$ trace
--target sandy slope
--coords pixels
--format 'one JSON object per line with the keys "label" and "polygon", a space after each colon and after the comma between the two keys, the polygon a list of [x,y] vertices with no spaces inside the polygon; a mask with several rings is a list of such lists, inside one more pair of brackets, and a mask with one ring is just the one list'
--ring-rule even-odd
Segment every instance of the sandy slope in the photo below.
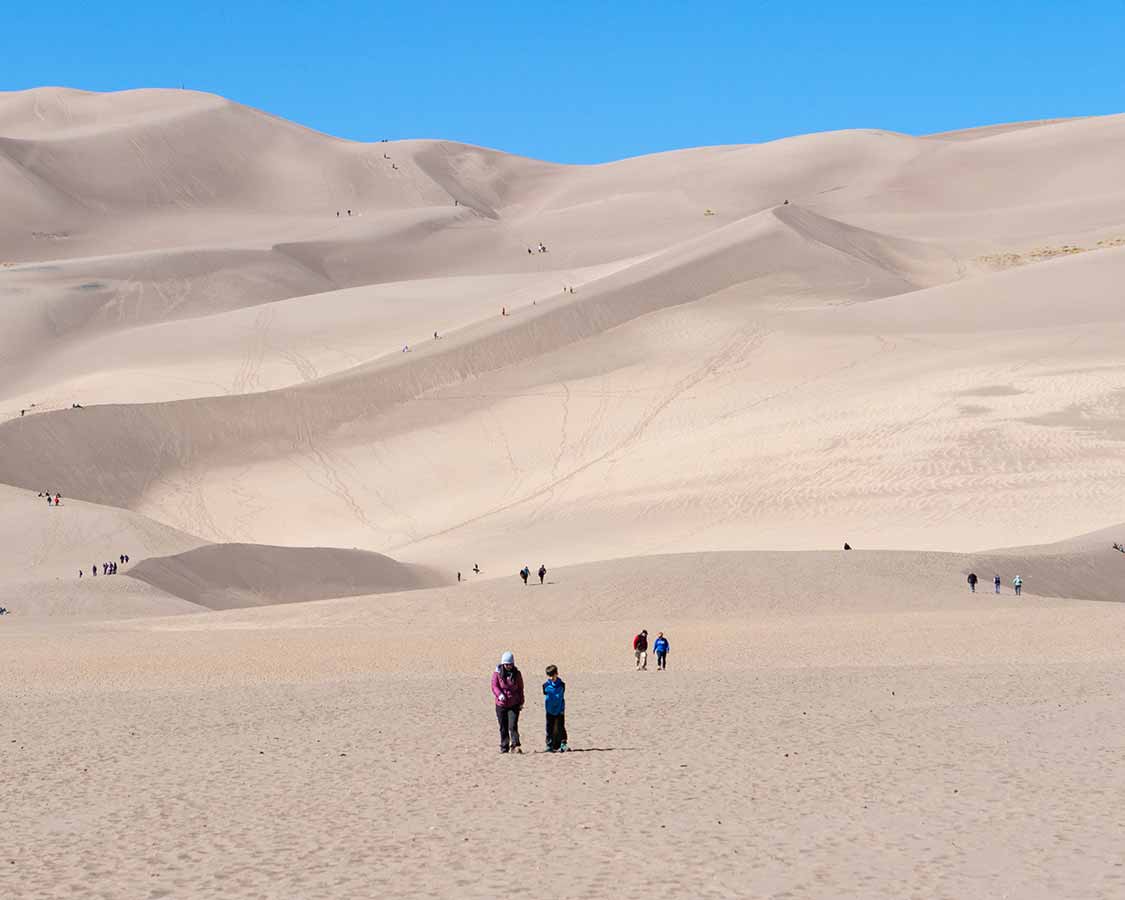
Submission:
{"label": "sandy slope", "polygon": [[[1119,187],[1125,116],[1019,123],[918,138],[869,129],[810,135],[762,145],[701,148],[585,167],[556,165],[438,140],[354,145],[215,97],[183,91],[85,92],[48,88],[0,96],[0,598],[15,614],[0,620],[0,825],[7,836],[0,885],[15,896],[493,896],[1112,897],[1123,891],[1115,822],[1125,678],[1121,582],[1123,478],[1125,194]],[[499,757],[486,680],[500,650],[515,649],[531,687],[523,731],[528,749],[539,748],[538,673],[555,661],[568,681],[572,756]],[[670,634],[671,671],[635,674],[628,642],[640,627]],[[133,577],[76,576],[126,552]],[[512,572],[548,565],[548,585],[523,586]],[[57,510],[34,495],[45,488],[65,495]]]}
{"label": "sandy slope", "polygon": [[[1122,117],[1069,120],[923,139],[867,130],[814,135],[759,146],[704,148],[587,167],[556,166],[438,141],[356,145],[328,138],[215,98],[174,91],[107,96],[50,90],[1,98],[13,185],[35,178],[69,198],[64,212],[46,189],[4,245],[14,265],[0,272],[6,330],[0,361],[6,417],[57,409],[0,427],[0,480],[30,488],[47,479],[71,495],[133,509],[209,540],[355,546],[454,571],[471,560],[510,568],[520,556],[516,531],[543,556],[572,561],[666,550],[840,545],[953,549],[1057,539],[1117,520],[1124,496],[1111,431],[1073,426],[1112,420],[1121,385],[1116,351],[1122,320],[1114,298],[1125,199],[1112,191],[1113,148],[1125,131]],[[997,272],[981,259],[1025,258],[1056,241],[1090,251]],[[33,217],[57,217],[53,239],[29,237]],[[80,171],[76,153],[98,164]]]}

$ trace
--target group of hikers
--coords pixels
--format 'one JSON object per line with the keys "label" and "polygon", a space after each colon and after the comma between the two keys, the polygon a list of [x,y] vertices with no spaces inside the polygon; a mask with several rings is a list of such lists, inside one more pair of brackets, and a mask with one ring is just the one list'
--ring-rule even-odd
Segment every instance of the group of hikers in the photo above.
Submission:
{"label": "group of hikers", "polygon": [[56,491],[52,496],[52,493],[48,491],[46,492],[39,492],[37,496],[41,498],[46,497],[48,506],[60,506],[61,494]]}
{"label": "group of hikers", "polygon": [[[504,651],[491,677],[491,685],[500,739],[500,753],[523,754],[519,730],[519,718],[525,702],[525,692],[522,674],[516,665],[513,651]],[[545,751],[552,753],[569,751],[565,717],[565,697],[566,685],[559,675],[558,667],[552,663],[545,668],[546,681],[542,685],[545,716]],[[633,644],[637,670],[647,669],[648,631],[643,629],[634,639]],[[661,631],[653,644],[659,670],[665,670],[669,643]]]}
{"label": "group of hikers", "polygon": [[[537,251],[540,253],[547,253],[548,251],[547,247],[540,241],[537,246]],[[532,248],[528,247],[527,251],[529,255],[533,254],[535,252]]]}
{"label": "group of hikers", "polygon": [[[967,579],[972,594],[976,592],[976,586],[979,580],[975,572],[970,572]],[[1017,574],[1012,581],[1014,591],[1017,596],[1021,596],[1022,584],[1022,580],[1021,576]],[[999,574],[995,574],[993,580],[995,594],[1001,594],[1001,578]]]}
{"label": "group of hikers", "polygon": [[[481,570],[478,564],[474,563],[472,570],[474,574],[480,574]],[[457,581],[459,584],[462,580],[462,574],[459,570],[456,574],[457,574]]]}
{"label": "group of hikers", "polygon": [[[647,671],[648,651],[649,647],[647,630],[642,629],[633,639],[633,648],[635,660],[635,667],[637,671]],[[653,651],[656,657],[658,671],[666,671],[667,657],[670,647],[669,642],[662,632],[659,632],[652,646]]]}
{"label": "group of hikers", "polygon": [[[122,566],[129,563],[129,556],[126,554],[120,554],[117,561],[108,561],[101,564],[103,575],[116,575],[119,562]],[[98,564],[95,563],[91,570],[92,577],[98,576]],[[80,568],[77,576],[82,579],[84,572]]]}
{"label": "group of hikers", "polygon": [[[500,752],[522,754],[521,741],[519,731],[519,719],[525,700],[522,674],[515,664],[514,654],[510,651],[505,651],[492,675],[491,684],[500,736]],[[565,752],[569,751],[565,720],[565,682],[559,677],[557,665],[547,665],[545,672],[547,678],[542,687],[544,698],[546,719],[545,740],[547,752]]]}
{"label": "group of hikers", "polygon": [[[525,585],[527,586],[531,571],[526,565],[518,572]],[[541,564],[537,572],[541,586],[544,583],[546,573],[547,575],[547,570],[544,564]]]}

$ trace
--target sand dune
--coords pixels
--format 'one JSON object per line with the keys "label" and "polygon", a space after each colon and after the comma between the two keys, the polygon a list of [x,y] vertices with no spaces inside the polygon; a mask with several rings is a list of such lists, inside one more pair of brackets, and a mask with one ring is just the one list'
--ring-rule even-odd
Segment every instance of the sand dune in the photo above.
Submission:
{"label": "sand dune", "polygon": [[173,556],[148,558],[128,570],[129,576],[201,607],[220,609],[297,602],[360,594],[369,594],[416,589],[442,583],[441,576],[417,567],[404,566],[382,555],[360,551],[329,548],[272,547],[258,545],[225,544],[204,546]]}
{"label": "sand dune", "polygon": [[[1123,524],[1125,191],[1118,188],[1125,115],[1015,123],[921,137],[859,129],[567,167],[438,139],[352,144],[210,95],[164,89],[103,94],[48,88],[0,95],[0,603],[0,719],[5,725],[0,807],[14,817],[0,866],[19,897],[85,890],[109,896],[495,896],[499,892],[576,896],[1119,896],[1122,878],[1112,829],[1124,692]],[[567,680],[571,756],[499,756],[487,682],[500,650],[514,649],[531,687],[523,726],[527,750],[540,746],[539,672],[553,661]],[[635,673],[630,640],[642,626],[672,639],[670,671]],[[119,576],[88,576],[91,565],[130,555]],[[514,572],[543,563],[548,583],[523,586]],[[35,494],[61,491],[58,509]]]}

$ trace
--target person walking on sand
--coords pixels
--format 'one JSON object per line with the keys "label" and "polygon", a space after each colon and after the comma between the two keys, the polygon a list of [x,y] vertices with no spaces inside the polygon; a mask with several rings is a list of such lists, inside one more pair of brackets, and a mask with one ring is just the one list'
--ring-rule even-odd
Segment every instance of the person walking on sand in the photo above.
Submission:
{"label": "person walking on sand", "polygon": [[545,700],[546,732],[546,752],[565,752],[569,750],[567,743],[567,734],[565,724],[565,683],[558,676],[558,667],[552,664],[546,667],[547,680],[543,685],[543,692]]}
{"label": "person walking on sand", "polygon": [[495,699],[495,706],[500,735],[500,753],[512,752],[522,754],[518,726],[520,712],[524,703],[524,688],[522,675],[516,666],[513,653],[506,650],[501,656],[500,663],[494,671],[491,681],[491,689]]}
{"label": "person walking on sand", "polygon": [[1018,575],[1013,578],[1013,585],[1016,596],[1020,596],[1022,587],[1022,578]]}
{"label": "person walking on sand", "polygon": [[970,587],[971,592],[975,593],[975,590],[978,579],[977,575],[972,572],[967,576],[967,581]]}
{"label": "person walking on sand", "polygon": [[545,565],[542,563],[538,570],[538,575],[541,585],[545,584],[544,583],[545,576],[547,572]]}
{"label": "person walking on sand", "polygon": [[657,637],[653,644],[653,648],[656,658],[658,671],[666,670],[666,660],[669,649],[669,641],[664,637],[663,632],[659,632]]}
{"label": "person walking on sand", "polygon": [[994,591],[997,595],[1001,593],[1001,577],[996,573],[993,580],[994,586]]}
{"label": "person walking on sand", "polygon": [[525,566],[520,570],[519,574],[525,585],[527,585],[530,572],[529,568]]}
{"label": "person walking on sand", "polygon": [[635,636],[633,643],[633,648],[635,657],[636,671],[647,670],[647,657],[648,643],[647,630],[643,630]]}
{"label": "person walking on sand", "polygon": [[462,580],[462,575],[460,571],[458,571],[457,574],[457,581],[459,584]]}

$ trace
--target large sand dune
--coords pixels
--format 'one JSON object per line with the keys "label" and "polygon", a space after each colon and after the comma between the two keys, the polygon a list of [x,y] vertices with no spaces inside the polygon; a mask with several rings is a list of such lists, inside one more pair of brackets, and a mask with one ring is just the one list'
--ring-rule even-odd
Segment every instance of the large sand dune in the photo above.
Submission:
{"label": "large sand dune", "polygon": [[1078,119],[924,139],[875,131],[830,132],[758,146],[681,151],[590,167],[557,166],[435,140],[350,145],[213,97],[177,91],[97,95],[54,89],[0,97],[12,186],[42,184],[5,239],[3,387],[8,424],[0,427],[0,480],[28,488],[50,481],[71,496],[132,509],[211,541],[354,546],[453,571],[474,561],[511,568],[523,553],[513,534],[549,558],[573,561],[665,550],[863,546],[957,549],[1055,540],[1118,520],[1125,494],[1107,429],[1082,424],[1112,419],[1121,387],[1116,350],[1123,324],[1114,289],[1124,258],[1125,195],[1114,194],[1113,148],[1125,135],[1125,118]]}
{"label": "large sand dune", "polygon": [[[1125,191],[1121,185],[1125,116],[1046,120],[917,137],[870,129],[814,134],[758,145],[697,148],[590,166],[557,165],[443,140],[348,143],[211,95],[165,89],[105,94],[49,88],[0,95],[0,599],[0,711],[6,844],[0,881],[15,896],[499,896],[1120,896],[1122,883],[1114,822],[1125,692],[1125,621],[1122,591],[1125,490]],[[539,747],[538,673],[555,661],[571,685],[572,757],[498,757],[486,680],[501,649],[515,649],[531,686],[523,734]],[[634,674],[629,642],[640,627],[672,637],[670,672]],[[121,575],[89,577],[91,566],[128,555]],[[543,563],[548,583],[524,586],[513,573]]]}

